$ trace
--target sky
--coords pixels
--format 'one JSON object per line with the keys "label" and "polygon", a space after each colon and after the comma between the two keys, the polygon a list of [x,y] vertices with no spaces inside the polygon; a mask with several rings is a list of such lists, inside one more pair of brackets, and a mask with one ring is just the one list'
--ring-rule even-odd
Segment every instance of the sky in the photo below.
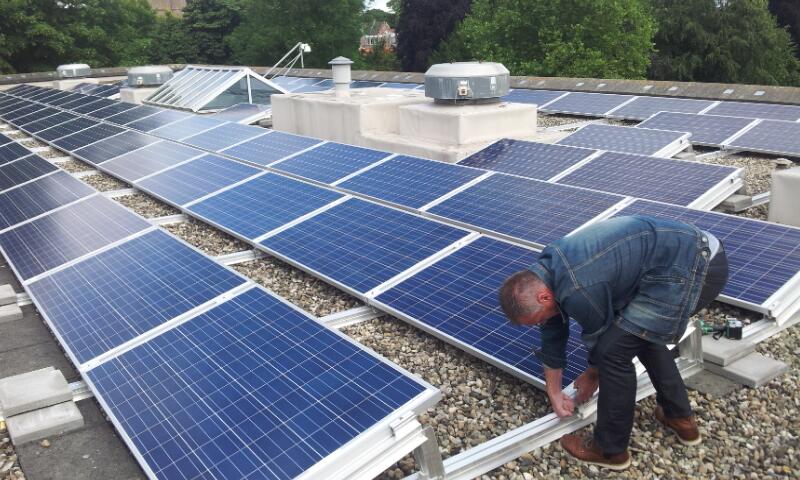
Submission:
{"label": "sky", "polygon": [[378,8],[384,10],[389,11],[389,8],[387,6],[387,1],[389,0],[374,0],[373,4],[373,8]]}

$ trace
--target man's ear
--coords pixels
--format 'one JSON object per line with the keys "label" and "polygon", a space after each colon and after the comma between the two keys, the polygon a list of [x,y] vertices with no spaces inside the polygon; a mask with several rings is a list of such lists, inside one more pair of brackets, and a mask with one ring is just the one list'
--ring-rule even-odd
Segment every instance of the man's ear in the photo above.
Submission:
{"label": "man's ear", "polygon": [[540,305],[546,308],[551,308],[554,304],[554,299],[552,291],[548,288],[543,288],[538,291],[535,297]]}

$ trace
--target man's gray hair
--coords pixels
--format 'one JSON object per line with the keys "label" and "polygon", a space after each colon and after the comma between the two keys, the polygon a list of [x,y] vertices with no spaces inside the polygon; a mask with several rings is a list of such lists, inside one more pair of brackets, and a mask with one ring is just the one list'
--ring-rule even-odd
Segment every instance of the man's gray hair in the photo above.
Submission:
{"label": "man's gray hair", "polygon": [[504,313],[511,323],[515,325],[519,325],[519,319],[536,313],[543,308],[536,299],[535,295],[540,286],[544,285],[540,278],[530,270],[523,270],[515,273],[506,279],[500,288],[499,293],[499,299],[500,305]]}

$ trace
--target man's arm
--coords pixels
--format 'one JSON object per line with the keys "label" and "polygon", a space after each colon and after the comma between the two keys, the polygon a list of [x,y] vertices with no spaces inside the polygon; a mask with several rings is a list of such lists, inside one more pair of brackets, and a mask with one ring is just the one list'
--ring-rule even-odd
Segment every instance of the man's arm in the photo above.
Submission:
{"label": "man's arm", "polygon": [[546,384],[546,391],[552,406],[558,417],[567,417],[572,415],[574,410],[574,402],[572,398],[564,393],[561,388],[562,382],[562,369],[553,369],[545,367],[544,371]]}

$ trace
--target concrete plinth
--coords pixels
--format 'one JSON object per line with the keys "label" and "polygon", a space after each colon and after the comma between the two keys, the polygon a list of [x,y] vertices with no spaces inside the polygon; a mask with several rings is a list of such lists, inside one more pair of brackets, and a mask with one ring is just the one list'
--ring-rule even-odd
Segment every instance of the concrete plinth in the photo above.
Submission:
{"label": "concrete plinth", "polygon": [[86,83],[95,84],[99,84],[99,80],[95,78],[78,78],[74,79],[68,79],[54,80],[52,84],[53,88],[61,90],[71,90],[75,87],[80,84]]}
{"label": "concrete plinth", "polygon": [[16,304],[16,293],[13,288],[10,284],[0,285],[0,306],[12,304]]}
{"label": "concrete plinth", "polygon": [[52,367],[39,370],[6,378],[0,380],[0,407],[3,415],[7,417],[51,406],[60,403],[72,400],[72,393],[63,375]]}
{"label": "concrete plinth", "polygon": [[704,360],[721,366],[726,366],[746,356],[755,351],[755,344],[745,339],[741,340],[733,340],[722,338],[715,340],[709,335],[702,337],[703,355]]}
{"label": "concrete plinth", "polygon": [[15,303],[11,304],[0,306],[0,324],[17,320],[21,319],[23,317],[23,313],[19,306]]}
{"label": "concrete plinth", "polygon": [[83,417],[74,402],[69,401],[41,409],[6,418],[6,423],[12,442],[16,445],[38,440],[82,427],[84,425]]}
{"label": "concrete plinth", "polygon": [[142,104],[144,100],[150,96],[157,88],[148,88],[144,87],[138,88],[129,87],[125,88],[120,88],[120,100],[124,102],[132,103],[137,104]]}
{"label": "concrete plinth", "polygon": [[780,361],[765,356],[754,352],[724,367],[710,363],[705,363],[705,368],[712,372],[747,386],[754,388],[760,387],[788,370],[788,365]]}

